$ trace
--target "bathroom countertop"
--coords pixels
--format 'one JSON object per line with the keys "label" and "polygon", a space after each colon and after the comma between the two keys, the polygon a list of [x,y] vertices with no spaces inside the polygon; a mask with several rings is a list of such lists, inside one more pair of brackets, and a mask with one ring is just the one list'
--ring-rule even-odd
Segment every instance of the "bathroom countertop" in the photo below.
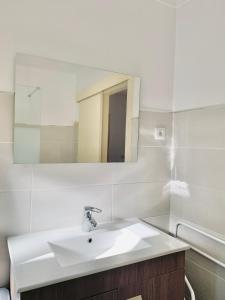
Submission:
{"label": "bathroom countertop", "polygon": [[146,226],[148,230],[154,233],[149,239],[149,247],[143,249],[125,253],[97,260],[94,260],[78,264],[61,267],[49,245],[49,242],[56,240],[86,235],[88,237],[91,233],[82,232],[80,227],[68,228],[32,233],[15,237],[9,238],[8,242],[11,264],[11,285],[16,293],[18,293],[56,283],[84,276],[122,266],[182,251],[188,250],[190,247],[185,243],[168,235],[138,219],[131,219],[100,225],[95,232],[104,232],[108,230],[116,230],[125,228],[133,224],[141,226]]}

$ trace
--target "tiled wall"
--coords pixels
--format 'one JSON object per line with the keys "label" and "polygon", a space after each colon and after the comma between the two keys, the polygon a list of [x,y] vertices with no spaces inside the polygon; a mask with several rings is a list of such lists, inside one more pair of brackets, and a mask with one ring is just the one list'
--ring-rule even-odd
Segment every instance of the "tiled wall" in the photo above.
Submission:
{"label": "tiled wall", "polygon": [[[5,251],[5,240],[7,236],[19,234],[31,231],[35,231],[80,224],[83,205],[93,205],[103,209],[103,213],[97,216],[98,221],[110,221],[114,219],[134,216],[143,217],[163,215],[169,213],[169,196],[168,183],[170,179],[170,153],[169,148],[171,137],[172,113],[140,112],[140,126],[138,162],[123,164],[72,164],[14,165],[12,153],[13,145],[12,141],[13,111],[13,94],[0,93],[0,234],[1,238],[0,255],[2,261],[7,262]],[[166,127],[168,137],[166,142],[156,142],[153,137],[155,126]],[[0,269],[0,283],[6,282],[8,277],[6,270]],[[3,262],[0,261],[0,268],[3,268]]]}
{"label": "tiled wall", "polygon": [[77,154],[78,132],[78,122],[74,122],[74,126],[57,126],[45,125],[40,127],[40,162],[43,163],[49,162],[50,163],[62,163],[77,162]]}
{"label": "tiled wall", "polygon": [[[171,215],[176,218],[185,220],[193,223],[198,226],[204,227],[204,230],[212,230],[214,235],[221,235],[225,240],[225,225],[224,227],[225,211],[225,106],[214,107],[178,112],[174,114],[174,132],[175,154],[171,204]],[[187,271],[197,295],[197,300],[219,300],[225,299],[225,271],[221,268],[213,264],[196,254],[193,253],[188,256]],[[202,236],[193,237],[193,232],[189,232],[189,236],[187,240],[193,242],[204,251],[225,262],[224,248],[208,240],[204,242]],[[187,233],[183,232],[183,237],[187,238]]]}

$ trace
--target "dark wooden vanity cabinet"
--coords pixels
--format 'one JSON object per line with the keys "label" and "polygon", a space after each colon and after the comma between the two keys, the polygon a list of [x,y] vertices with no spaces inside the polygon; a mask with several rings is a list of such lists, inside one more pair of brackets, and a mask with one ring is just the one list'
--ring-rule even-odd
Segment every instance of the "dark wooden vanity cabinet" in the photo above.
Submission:
{"label": "dark wooden vanity cabinet", "polygon": [[136,296],[141,295],[143,300],[184,300],[184,276],[185,252],[180,252],[165,256],[137,263],[113,269],[98,273],[75,279],[44,287],[21,293],[21,300],[126,300]]}
{"label": "dark wooden vanity cabinet", "polygon": [[86,300],[115,300],[119,299],[118,296],[118,290],[114,290],[104,293],[100,294],[90,297],[83,299]]}

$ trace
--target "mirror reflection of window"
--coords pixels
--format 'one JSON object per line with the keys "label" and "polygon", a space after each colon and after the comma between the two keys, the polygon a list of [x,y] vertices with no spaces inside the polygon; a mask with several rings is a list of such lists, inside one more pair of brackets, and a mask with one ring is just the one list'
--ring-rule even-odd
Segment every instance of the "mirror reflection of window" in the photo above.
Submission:
{"label": "mirror reflection of window", "polygon": [[14,130],[14,163],[82,163],[87,162],[91,163],[102,162],[128,162],[137,160],[137,146],[139,107],[139,90],[140,80],[136,77],[87,67],[23,54],[19,54],[16,58],[15,115]]}

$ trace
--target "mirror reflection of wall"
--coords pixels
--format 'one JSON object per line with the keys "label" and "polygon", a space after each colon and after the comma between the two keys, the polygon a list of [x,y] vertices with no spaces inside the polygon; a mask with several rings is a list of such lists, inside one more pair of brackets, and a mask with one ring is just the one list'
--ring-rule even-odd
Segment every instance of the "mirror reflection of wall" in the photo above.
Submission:
{"label": "mirror reflection of wall", "polygon": [[26,55],[18,54],[16,60],[15,113],[14,136],[14,163],[63,163],[86,162],[128,162],[137,160],[137,138],[139,110],[139,90],[140,80],[136,77],[101,70],[79,65]]}

